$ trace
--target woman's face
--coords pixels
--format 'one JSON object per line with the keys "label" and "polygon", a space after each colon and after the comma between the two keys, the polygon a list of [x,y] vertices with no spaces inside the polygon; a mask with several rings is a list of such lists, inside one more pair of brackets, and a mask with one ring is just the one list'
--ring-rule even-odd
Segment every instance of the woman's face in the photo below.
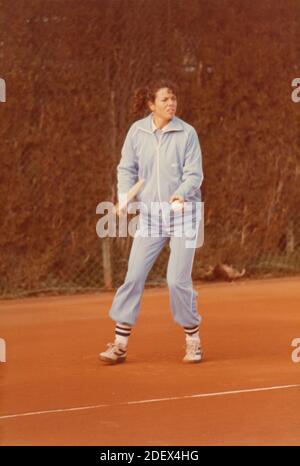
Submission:
{"label": "woman's face", "polygon": [[177,106],[177,99],[175,95],[170,89],[166,88],[160,88],[156,93],[155,102],[149,102],[149,106],[151,110],[156,116],[161,118],[165,120],[169,120],[175,115]]}

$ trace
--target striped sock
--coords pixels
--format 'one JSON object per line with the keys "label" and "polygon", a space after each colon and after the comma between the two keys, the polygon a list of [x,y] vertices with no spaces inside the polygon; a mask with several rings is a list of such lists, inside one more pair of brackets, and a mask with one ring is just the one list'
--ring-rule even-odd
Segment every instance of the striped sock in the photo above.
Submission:
{"label": "striped sock", "polygon": [[186,339],[200,340],[199,331],[199,325],[192,327],[184,327],[184,331],[186,336]]}
{"label": "striped sock", "polygon": [[116,343],[120,343],[124,346],[126,347],[128,343],[129,336],[131,335],[131,325],[118,323],[116,324],[115,333],[115,341]]}

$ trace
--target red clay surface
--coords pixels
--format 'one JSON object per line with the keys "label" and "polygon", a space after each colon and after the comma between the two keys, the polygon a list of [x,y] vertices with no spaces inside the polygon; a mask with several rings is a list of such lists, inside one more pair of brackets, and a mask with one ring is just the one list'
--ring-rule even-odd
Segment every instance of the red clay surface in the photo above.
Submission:
{"label": "red clay surface", "polygon": [[[203,363],[196,365],[184,365],[181,361],[184,354],[184,339],[181,329],[173,322],[169,308],[168,289],[145,290],[141,314],[130,341],[128,362],[117,366],[107,366],[98,359],[98,354],[112,338],[114,326],[106,314],[113,297],[112,293],[85,296],[34,298],[0,302],[0,336],[7,341],[7,362],[0,364],[1,397],[0,402],[0,433],[1,445],[214,445],[300,445],[300,363],[293,363],[291,341],[300,336],[300,277],[197,286],[199,310],[204,318],[201,332],[205,355]],[[279,387],[295,384],[297,387],[239,393],[248,389]],[[191,395],[220,393],[236,390],[238,393],[190,398]],[[129,401],[157,400],[150,403],[128,404]],[[8,414],[16,417],[4,418]]]}

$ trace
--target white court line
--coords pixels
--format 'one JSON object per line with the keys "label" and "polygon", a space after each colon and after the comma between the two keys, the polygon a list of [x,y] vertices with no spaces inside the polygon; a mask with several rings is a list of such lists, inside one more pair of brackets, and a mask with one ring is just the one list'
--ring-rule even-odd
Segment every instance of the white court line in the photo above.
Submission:
{"label": "white court line", "polygon": [[198,398],[203,398],[219,396],[224,396],[245,393],[261,392],[266,391],[279,390],[291,388],[300,388],[300,384],[295,384],[293,385],[288,385],[267,387],[247,389],[228,391],[208,393],[197,394],[193,395],[184,395],[182,396],[154,399],[126,402],[112,403],[106,403],[97,405],[78,407],[57,409],[41,411],[13,414],[0,416],[0,420],[10,419],[14,418],[34,416],[46,414],[52,414],[68,412],[74,412],[78,411],[98,409],[108,407],[126,406],[131,405],[148,404],[153,403],[170,401],[177,400],[182,400]]}

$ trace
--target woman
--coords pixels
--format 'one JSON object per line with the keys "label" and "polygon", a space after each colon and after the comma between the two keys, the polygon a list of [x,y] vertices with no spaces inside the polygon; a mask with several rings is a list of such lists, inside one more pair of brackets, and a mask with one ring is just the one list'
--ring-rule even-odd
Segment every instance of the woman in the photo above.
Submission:
{"label": "woman", "polygon": [[[140,224],[133,241],[128,264],[128,269],[124,284],[118,289],[112,304],[109,315],[116,323],[114,344],[109,343],[107,350],[99,355],[101,360],[113,364],[126,361],[129,336],[138,316],[141,298],[147,276],[168,238],[170,242],[170,255],[168,263],[167,278],[170,295],[170,302],[174,320],[183,328],[186,338],[186,352],[183,362],[201,362],[202,354],[199,333],[201,318],[197,311],[196,292],[193,288],[191,275],[196,243],[187,241],[186,228],[183,234],[178,235],[178,225],[182,225],[182,215],[175,217],[179,207],[184,207],[184,212],[191,212],[184,217],[189,229],[196,224],[196,233],[199,226],[199,209],[188,210],[186,206],[199,206],[201,201],[200,188],[203,179],[201,151],[197,134],[192,126],[175,116],[177,107],[176,88],[174,84],[166,80],[158,80],[136,91],[134,98],[134,111],[141,113],[146,111],[149,115],[138,120],[130,127],[123,146],[121,159],[118,168],[118,195],[126,193],[140,178],[145,180],[144,186],[137,198],[141,202],[140,215]],[[125,214],[120,210],[119,215]]]}

